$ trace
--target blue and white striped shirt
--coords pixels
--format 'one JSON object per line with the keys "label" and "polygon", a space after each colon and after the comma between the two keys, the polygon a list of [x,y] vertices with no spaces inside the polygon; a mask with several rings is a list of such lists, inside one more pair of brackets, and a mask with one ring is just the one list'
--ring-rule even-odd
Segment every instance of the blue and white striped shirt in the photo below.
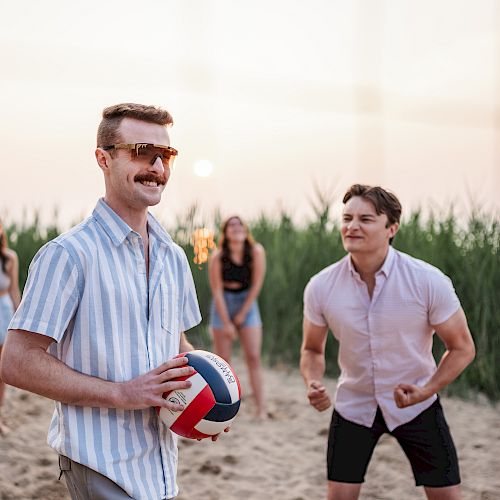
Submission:
{"label": "blue and white striped shirt", "polygon": [[[9,327],[44,334],[56,340],[49,348],[50,353],[78,372],[117,382],[127,381],[153,369],[179,353],[180,334],[199,323],[201,319],[193,280],[187,259],[182,249],[176,245],[152,215],[148,215],[150,278],[148,283],[142,239],[103,200],[99,200],[92,216],[74,228],[45,245],[33,259],[22,301]],[[158,419],[156,410],[127,410],[73,406],[57,402],[48,435],[48,444],[58,452],[105,475],[120,486],[134,499],[163,499],[177,496],[177,438]]]}

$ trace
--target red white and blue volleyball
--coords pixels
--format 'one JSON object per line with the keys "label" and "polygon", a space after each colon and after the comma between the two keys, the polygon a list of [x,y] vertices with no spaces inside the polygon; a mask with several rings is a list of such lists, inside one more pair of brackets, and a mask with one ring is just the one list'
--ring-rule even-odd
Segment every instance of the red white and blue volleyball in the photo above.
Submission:
{"label": "red white and blue volleyball", "polygon": [[239,380],[232,368],[224,359],[213,353],[201,349],[180,354],[175,357],[186,357],[189,365],[196,371],[192,374],[175,380],[189,380],[192,385],[188,389],[174,390],[164,394],[163,397],[170,401],[184,406],[184,411],[173,411],[167,408],[160,408],[158,417],[168,426],[170,430],[183,437],[195,439],[203,439],[220,433],[230,426],[237,414],[240,407],[241,389]]}

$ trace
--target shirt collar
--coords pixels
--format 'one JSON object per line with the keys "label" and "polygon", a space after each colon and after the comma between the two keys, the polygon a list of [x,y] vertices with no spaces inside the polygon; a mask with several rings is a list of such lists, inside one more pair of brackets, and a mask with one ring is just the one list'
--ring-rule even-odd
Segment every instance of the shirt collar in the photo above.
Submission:
{"label": "shirt collar", "polygon": [[[389,274],[394,262],[394,257],[395,251],[391,245],[389,245],[388,252],[383,264],[381,268],[377,271],[376,275],[383,273],[387,278]],[[359,277],[359,273],[356,270],[352,262],[350,255],[347,255],[348,266],[349,272],[350,270],[351,275]]]}
{"label": "shirt collar", "polygon": [[385,260],[382,266],[378,272],[377,273],[377,274],[382,273],[384,273],[386,277],[388,277],[393,265],[395,252],[392,246],[390,245],[389,244],[388,252]]}
{"label": "shirt collar", "polygon": [[152,235],[162,243],[168,246],[172,244],[173,240],[172,238],[153,215],[148,211],[148,227],[149,235]]}
{"label": "shirt collar", "polygon": [[350,254],[347,254],[346,256],[348,268],[350,272],[351,276],[357,276],[358,274],[353,264]]}
{"label": "shirt collar", "polygon": [[[102,197],[98,201],[93,213],[93,217],[98,221],[112,241],[115,246],[121,245],[131,232],[137,234],[119,215],[115,213]],[[148,230],[151,235],[166,245],[170,245],[173,241],[169,234],[164,230],[160,224],[152,214],[148,212]]]}

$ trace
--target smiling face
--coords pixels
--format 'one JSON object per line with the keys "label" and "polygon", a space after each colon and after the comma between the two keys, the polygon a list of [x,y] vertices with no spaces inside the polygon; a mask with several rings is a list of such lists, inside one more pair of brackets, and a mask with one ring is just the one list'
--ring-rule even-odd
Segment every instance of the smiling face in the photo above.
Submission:
{"label": "smiling face", "polygon": [[238,242],[244,241],[247,237],[248,233],[246,228],[242,221],[237,217],[233,217],[228,220],[225,226],[225,238],[229,241]]}
{"label": "smiling face", "polygon": [[[160,157],[156,158],[152,164],[129,150],[121,149],[110,152],[97,148],[96,153],[96,158],[105,176],[106,200],[115,210],[147,210],[147,207],[156,205],[160,202],[162,193],[170,175],[170,169],[164,167]],[[118,130],[119,143],[131,144],[136,143],[148,143],[169,146],[170,142],[166,126],[124,117]]]}
{"label": "smiling face", "polygon": [[375,207],[370,201],[359,196],[354,196],[346,202],[342,215],[341,232],[343,245],[346,251],[353,255],[362,254],[374,254],[386,252],[389,245],[389,241],[397,232],[399,225],[395,223],[389,226],[387,214],[377,214]]}

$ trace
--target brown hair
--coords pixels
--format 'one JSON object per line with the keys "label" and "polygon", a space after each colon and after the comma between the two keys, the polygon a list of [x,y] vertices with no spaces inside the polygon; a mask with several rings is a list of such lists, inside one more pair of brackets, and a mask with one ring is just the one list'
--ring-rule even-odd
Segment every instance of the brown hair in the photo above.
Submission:
{"label": "brown hair", "polygon": [[[387,227],[399,222],[400,220],[402,209],[401,205],[397,197],[392,193],[379,186],[373,186],[358,184],[354,184],[348,189],[343,198],[343,203],[345,204],[352,198],[358,196],[371,202],[375,209],[378,215],[385,214],[388,219]],[[388,243],[392,243],[393,238],[391,238]]]}
{"label": "brown hair", "polygon": [[122,103],[105,108],[102,113],[102,119],[98,128],[97,137],[97,146],[100,147],[115,144],[120,142],[118,131],[121,121],[125,118],[131,118],[151,123],[168,126],[173,124],[173,119],[169,112],[158,107],[132,103]]}
{"label": "brown hair", "polygon": [[9,258],[7,252],[8,246],[8,242],[6,233],[3,226],[2,222],[0,220],[0,259],[1,267],[4,273],[8,272],[6,268]]}
{"label": "brown hair", "polygon": [[222,253],[221,257],[223,262],[229,259],[229,250],[228,241],[226,237],[226,233],[227,227],[230,221],[234,219],[239,220],[246,230],[247,235],[244,244],[244,262],[251,263],[252,259],[252,254],[251,250],[253,245],[255,244],[255,240],[251,234],[248,225],[238,216],[234,215],[227,218],[221,225],[220,234],[219,247]]}

